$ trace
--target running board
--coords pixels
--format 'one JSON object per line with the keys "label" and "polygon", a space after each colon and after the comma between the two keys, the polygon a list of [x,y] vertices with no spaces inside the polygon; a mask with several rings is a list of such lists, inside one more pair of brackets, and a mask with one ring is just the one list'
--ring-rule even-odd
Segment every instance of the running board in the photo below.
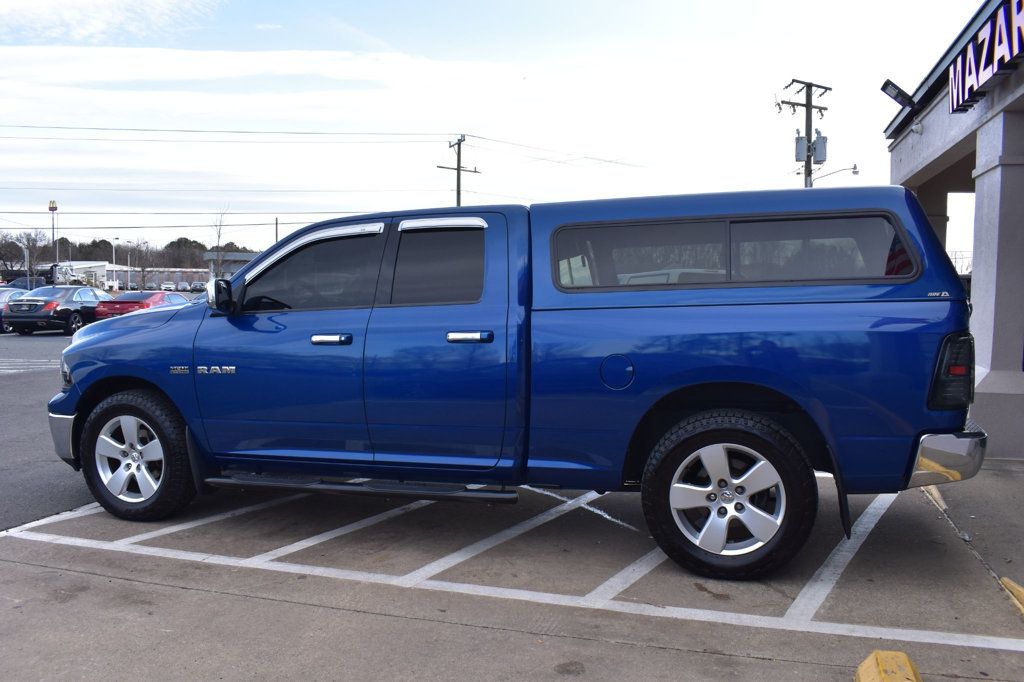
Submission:
{"label": "running board", "polygon": [[518,490],[505,488],[495,489],[469,487],[459,484],[358,479],[354,481],[327,481],[317,478],[268,476],[256,474],[231,475],[205,478],[204,483],[213,487],[274,489],[287,491],[385,496],[401,496],[421,499],[470,501],[500,503],[516,503],[518,499]]}

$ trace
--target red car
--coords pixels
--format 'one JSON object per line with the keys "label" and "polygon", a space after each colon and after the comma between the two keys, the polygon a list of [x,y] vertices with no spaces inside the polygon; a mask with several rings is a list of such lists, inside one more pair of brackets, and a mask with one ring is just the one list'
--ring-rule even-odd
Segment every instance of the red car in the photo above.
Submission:
{"label": "red car", "polygon": [[175,293],[159,291],[143,291],[141,292],[127,292],[110,301],[103,301],[98,304],[95,312],[97,320],[117,316],[137,310],[171,304],[178,304],[188,302],[188,298]]}

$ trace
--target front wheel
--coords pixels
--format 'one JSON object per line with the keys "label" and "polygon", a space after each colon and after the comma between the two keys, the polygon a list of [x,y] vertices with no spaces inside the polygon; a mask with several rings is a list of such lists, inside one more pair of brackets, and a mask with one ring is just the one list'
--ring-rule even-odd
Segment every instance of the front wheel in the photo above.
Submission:
{"label": "front wheel", "polygon": [[102,401],[91,413],[83,426],[80,451],[82,467],[87,483],[96,500],[110,513],[123,519],[146,521],[162,519],[184,508],[196,493],[188,457],[184,422],[174,406],[158,393],[142,390],[132,390],[115,394]]}
{"label": "front wheel", "polygon": [[656,445],[646,465],[642,483],[642,499],[645,516],[653,537],[668,556],[685,568],[708,577],[727,579],[752,579],[771,572],[790,560],[806,541],[816,518],[818,498],[814,472],[797,441],[778,424],[757,414],[736,410],[718,410],[690,416],[671,429]]}

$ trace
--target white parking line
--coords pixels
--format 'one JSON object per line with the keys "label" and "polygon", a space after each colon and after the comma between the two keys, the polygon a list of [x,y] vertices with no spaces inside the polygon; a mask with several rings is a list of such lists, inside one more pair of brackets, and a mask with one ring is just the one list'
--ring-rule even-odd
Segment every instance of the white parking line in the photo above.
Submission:
{"label": "white parking line", "polygon": [[799,621],[810,621],[818,611],[848,565],[882,516],[896,498],[897,494],[883,494],[876,497],[853,525],[850,538],[841,540],[798,595],[785,614],[786,618]]}
{"label": "white parking line", "polygon": [[94,502],[69,511],[63,512],[18,526],[4,531],[0,532],[0,537],[48,524],[80,517],[97,513],[104,510],[98,503]]}
{"label": "white parking line", "polygon": [[[631,525],[612,516],[603,510],[593,507],[588,504],[584,504],[581,508],[593,513],[603,518],[616,524],[636,532],[641,532],[640,530]],[[566,497],[545,489],[532,487],[524,484],[521,488],[543,495],[549,496],[564,501],[569,501],[571,498]]]}
{"label": "white parking line", "polygon": [[[543,604],[575,607],[678,620],[815,634],[834,635],[900,642],[912,642],[969,648],[999,650],[1024,653],[1024,639],[925,630],[883,627],[806,620],[785,616],[781,617],[679,607],[667,607],[613,600],[596,601],[589,596],[579,596],[433,580],[425,580],[416,584],[412,588]],[[119,552],[152,557],[186,560],[239,568],[246,568],[388,585],[400,585],[404,576],[398,576],[274,561],[253,563],[249,559],[171,549],[55,535],[28,530],[12,532],[10,537],[53,544]]]}
{"label": "white parking line", "polygon": [[650,572],[668,558],[660,548],[656,548],[631,564],[587,594],[583,599],[589,604],[599,606],[611,600]]}
{"label": "white parking line", "polygon": [[439,559],[396,580],[394,584],[407,587],[411,587],[477,555],[558,517],[600,496],[598,492],[590,492],[546,511]]}
{"label": "white parking line", "polygon": [[154,538],[174,533],[230,518],[251,512],[273,507],[308,496],[304,493],[275,499],[265,502],[240,508],[182,523],[173,525],[114,541],[117,544],[134,544]]}
{"label": "white parking line", "polygon": [[337,528],[252,557],[247,562],[257,563],[274,560],[282,556],[298,552],[313,546],[356,531],[360,530],[401,515],[432,504],[434,501],[421,500],[386,511]]}

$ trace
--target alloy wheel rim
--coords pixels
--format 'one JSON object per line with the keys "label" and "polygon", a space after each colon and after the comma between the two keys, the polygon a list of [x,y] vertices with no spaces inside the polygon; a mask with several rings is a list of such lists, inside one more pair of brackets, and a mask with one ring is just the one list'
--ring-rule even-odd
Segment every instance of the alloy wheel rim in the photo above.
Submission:
{"label": "alloy wheel rim", "polygon": [[786,505],[785,489],[778,471],[765,457],[752,448],[732,443],[714,443],[700,448],[686,457],[673,474],[669,489],[669,505],[676,524],[688,540],[705,551],[719,556],[736,556],[750,553],[762,547],[776,535],[785,517]]}
{"label": "alloy wheel rim", "polygon": [[108,491],[120,500],[131,503],[142,503],[155,495],[163,479],[165,461],[161,443],[154,430],[143,420],[131,415],[122,415],[109,420],[101,429],[96,441],[95,456],[96,467],[101,481]]}
{"label": "alloy wheel rim", "polygon": [[71,326],[73,330],[78,331],[82,326],[82,321],[81,317],[77,315],[73,315],[71,319]]}

